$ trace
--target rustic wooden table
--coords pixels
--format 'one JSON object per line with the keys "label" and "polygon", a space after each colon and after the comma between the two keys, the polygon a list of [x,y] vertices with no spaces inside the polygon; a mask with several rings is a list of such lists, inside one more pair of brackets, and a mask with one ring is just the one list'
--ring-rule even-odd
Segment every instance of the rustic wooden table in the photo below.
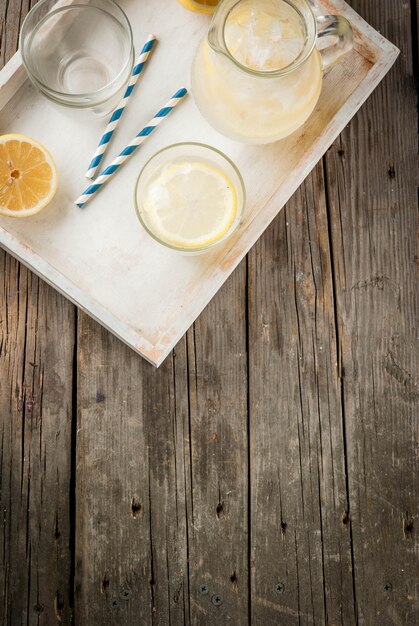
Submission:
{"label": "rustic wooden table", "polygon": [[[1,252],[0,332],[1,516],[0,621],[2,625],[226,625],[362,624],[368,626],[419,624],[417,569],[418,484],[417,477],[418,442],[415,424],[418,399],[417,300],[415,230],[417,214],[416,138],[417,18],[414,0],[351,0],[351,5],[402,50],[394,68],[158,372],[8,255]],[[19,27],[31,3],[27,0],[0,0],[0,66],[6,62],[17,49]]]}

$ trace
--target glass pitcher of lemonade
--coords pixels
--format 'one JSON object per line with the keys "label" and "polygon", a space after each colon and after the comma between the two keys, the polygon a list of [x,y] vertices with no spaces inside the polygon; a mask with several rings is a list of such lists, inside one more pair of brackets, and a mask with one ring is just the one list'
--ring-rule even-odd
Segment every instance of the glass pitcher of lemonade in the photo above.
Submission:
{"label": "glass pitcher of lemonade", "polygon": [[209,32],[199,46],[192,68],[192,87],[196,103],[202,114],[216,130],[237,141],[256,144],[270,143],[286,137],[301,127],[314,110],[321,92],[324,70],[350,50],[353,45],[353,34],[349,22],[342,16],[316,16],[309,0],[223,0],[214,15]]}

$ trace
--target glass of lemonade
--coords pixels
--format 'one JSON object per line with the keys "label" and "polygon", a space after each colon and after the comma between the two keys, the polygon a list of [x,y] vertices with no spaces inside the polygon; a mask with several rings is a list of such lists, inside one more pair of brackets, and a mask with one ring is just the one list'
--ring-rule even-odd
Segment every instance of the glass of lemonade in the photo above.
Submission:
{"label": "glass of lemonade", "polygon": [[[246,143],[260,144],[273,142],[288,136],[302,126],[314,110],[321,92],[324,69],[333,63],[352,48],[353,36],[349,22],[342,16],[316,17],[308,0],[225,0],[218,6],[208,34],[200,44],[192,67],[192,88],[197,105],[203,115],[216,130],[233,139]],[[323,50],[319,50],[317,45],[321,41]]]}
{"label": "glass of lemonade", "polygon": [[129,21],[123,10],[112,0],[41,0],[31,10],[25,19],[20,34],[20,47],[23,63],[33,84],[50,100],[75,110],[85,110],[100,115],[108,114],[119,102],[132,71],[134,58],[133,36]]}
{"label": "glass of lemonade", "polygon": [[180,143],[165,148],[153,156],[144,167],[139,176],[135,191],[135,204],[138,217],[145,230],[157,241],[167,247],[186,254],[202,252],[210,249],[224,241],[238,228],[244,211],[246,194],[243,180],[237,168],[229,158],[216,149],[200,143]]}

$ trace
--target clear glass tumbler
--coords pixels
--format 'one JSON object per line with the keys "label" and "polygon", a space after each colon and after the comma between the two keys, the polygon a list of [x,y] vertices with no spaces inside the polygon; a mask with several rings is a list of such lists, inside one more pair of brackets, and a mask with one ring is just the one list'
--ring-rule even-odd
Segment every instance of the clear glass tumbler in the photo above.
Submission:
{"label": "clear glass tumbler", "polygon": [[91,111],[98,115],[104,115],[110,112],[118,103],[132,71],[134,60],[133,36],[129,21],[123,10],[112,0],[41,0],[29,13],[24,21],[20,35],[20,47],[23,63],[33,84],[49,99],[59,104],[75,109]]}
{"label": "clear glass tumbler", "polygon": [[[237,230],[241,224],[246,203],[246,191],[243,179],[236,165],[225,155],[215,148],[204,144],[188,142],[168,146],[156,153],[144,166],[138,178],[135,191],[135,204],[137,215],[145,231],[156,241],[166,247],[181,253],[186,256],[201,254],[209,250],[223,242]],[[178,220],[178,226],[194,219],[196,196],[191,191],[190,187],[183,195],[178,186],[175,190],[171,178],[173,172],[188,169],[191,165],[203,168],[203,171],[216,171],[225,179],[225,183],[234,190],[235,204],[236,208],[234,217],[227,228],[217,236],[206,242],[197,244],[183,245],[166,236],[163,231],[156,228],[156,221],[150,217],[146,199],[153,198],[155,204],[165,203],[170,187],[171,191],[171,197],[179,202],[174,220]],[[204,187],[195,180],[202,198],[207,198],[208,204],[206,212],[211,213],[213,196],[208,197],[209,189]],[[155,185],[156,178],[165,182],[166,187],[162,188]],[[184,198],[188,195],[188,205],[184,204]],[[205,228],[205,218],[199,227]],[[201,234],[205,237],[207,233],[205,229]]]}

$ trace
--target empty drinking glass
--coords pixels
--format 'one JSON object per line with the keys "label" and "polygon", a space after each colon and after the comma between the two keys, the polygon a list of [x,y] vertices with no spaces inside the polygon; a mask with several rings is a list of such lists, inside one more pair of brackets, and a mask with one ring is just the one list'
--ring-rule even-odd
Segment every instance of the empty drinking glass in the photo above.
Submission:
{"label": "empty drinking glass", "polygon": [[112,0],[41,0],[29,13],[22,26],[20,37],[20,47],[23,63],[33,84],[49,99],[59,104],[75,109],[91,111],[100,116],[109,113],[118,103],[132,71],[134,59],[133,37],[131,27],[127,17],[121,8]]}

